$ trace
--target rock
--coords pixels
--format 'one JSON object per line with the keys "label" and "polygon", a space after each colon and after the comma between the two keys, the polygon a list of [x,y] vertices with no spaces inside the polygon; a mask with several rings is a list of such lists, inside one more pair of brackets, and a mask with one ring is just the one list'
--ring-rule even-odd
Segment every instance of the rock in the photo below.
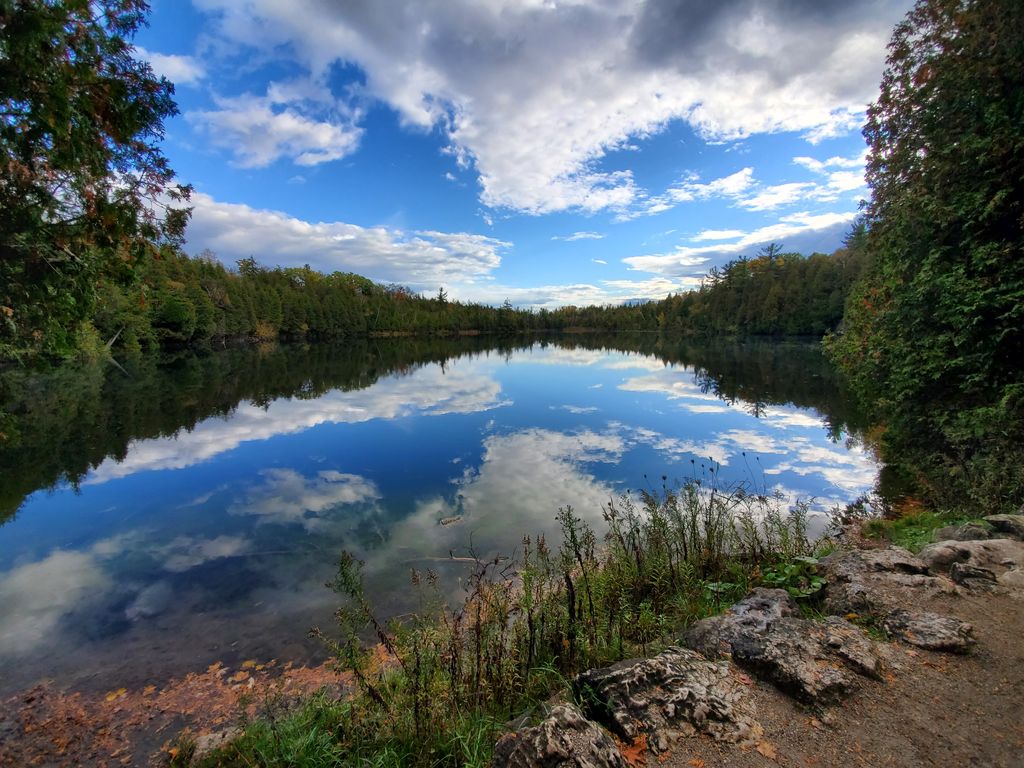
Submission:
{"label": "rock", "polygon": [[783,589],[756,588],[745,598],[731,607],[725,614],[697,622],[690,627],[685,637],[685,645],[697,650],[714,659],[725,657],[732,653],[731,646],[733,639],[743,632],[754,633],[765,631],[770,623],[782,618],[799,616],[798,603]]}
{"label": "rock", "polygon": [[827,583],[824,589],[824,606],[827,612],[840,615],[855,613],[883,614],[906,603],[935,595],[956,593],[956,587],[949,581],[930,575],[928,564],[908,551],[895,547],[885,549],[844,551],[828,556],[821,561],[819,568]]}
{"label": "rock", "polygon": [[225,730],[197,735],[194,741],[194,746],[190,760],[192,764],[198,764],[212,752],[225,746],[241,735],[241,729],[234,727],[230,727]]}
{"label": "rock", "polygon": [[987,516],[984,520],[990,525],[1000,534],[1019,540],[1024,540],[1024,514],[1001,514]]}
{"label": "rock", "polygon": [[882,662],[877,647],[861,629],[842,619],[833,617],[822,624],[795,617],[796,605],[785,591],[759,589],[722,615],[695,623],[685,635],[686,644],[712,658],[729,656],[739,665],[772,682],[785,691],[805,701],[827,703],[837,699],[859,686],[858,677],[850,672],[877,677],[881,671]]}
{"label": "rock", "polygon": [[[968,573],[977,575],[979,570],[991,572],[997,584],[1011,590],[1024,590],[1024,542],[1011,539],[991,539],[980,541],[943,541],[925,547],[920,554],[921,559],[933,570],[953,573],[953,565],[959,565],[957,571],[958,577]],[[977,570],[965,571],[964,566]]]}
{"label": "rock", "polygon": [[956,583],[967,588],[976,590],[993,591],[998,589],[995,573],[988,569],[976,567],[955,561],[950,568],[950,578]]}
{"label": "rock", "polygon": [[919,611],[911,611],[899,609],[891,612],[883,619],[882,626],[889,633],[912,645],[930,650],[963,653],[968,652],[976,642],[971,625],[958,619],[929,612]]}
{"label": "rock", "polygon": [[627,768],[627,764],[612,739],[596,724],[587,720],[579,709],[572,705],[562,705],[554,708],[546,719],[536,726],[505,735],[496,744],[491,764],[492,768]]}
{"label": "rock", "polygon": [[655,753],[666,752],[674,740],[700,733],[719,741],[735,743],[754,743],[764,732],[749,714],[745,686],[734,678],[727,663],[710,661],[694,650],[672,647],[649,659],[627,660],[608,667],[582,673],[572,682],[577,699],[584,702],[587,713],[625,740],[632,741],[644,735],[648,746]]}
{"label": "rock", "polygon": [[955,540],[960,541],[983,540],[991,538],[997,529],[991,524],[984,521],[972,521],[959,525],[952,525],[937,529],[934,534],[934,541],[940,541]]}

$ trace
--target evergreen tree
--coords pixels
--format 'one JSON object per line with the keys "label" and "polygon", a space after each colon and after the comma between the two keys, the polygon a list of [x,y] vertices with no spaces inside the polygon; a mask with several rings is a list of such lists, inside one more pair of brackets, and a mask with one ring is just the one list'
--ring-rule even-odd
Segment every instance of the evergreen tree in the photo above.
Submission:
{"label": "evergreen tree", "polygon": [[936,502],[949,505],[965,503],[969,496],[1006,507],[1024,500],[1024,365],[1024,85],[1024,4],[1017,0],[920,0],[894,33],[878,100],[871,106],[865,132],[870,148],[867,177],[873,192],[864,244],[871,267],[848,301],[844,334],[831,344],[832,351],[863,395],[879,404],[888,422],[888,456],[912,465]]}

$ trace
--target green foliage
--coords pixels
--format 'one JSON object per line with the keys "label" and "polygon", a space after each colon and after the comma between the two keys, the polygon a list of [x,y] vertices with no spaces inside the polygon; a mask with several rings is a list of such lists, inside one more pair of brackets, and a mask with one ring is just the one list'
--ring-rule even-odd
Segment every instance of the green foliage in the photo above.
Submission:
{"label": "green foliage", "polygon": [[934,534],[937,529],[947,526],[967,522],[969,516],[953,513],[939,513],[922,510],[907,513],[895,518],[877,518],[869,520],[864,524],[864,533],[871,538],[882,539],[916,553],[934,541]]}
{"label": "green foliage", "polygon": [[654,306],[660,329],[694,334],[719,335],[807,335],[820,336],[838,326],[843,315],[844,304],[850,288],[860,272],[863,261],[861,251],[849,243],[832,255],[814,254],[806,258],[796,253],[782,253],[779,245],[771,244],[754,258],[741,257],[709,272],[699,291],[672,296]]}
{"label": "green foliage", "polygon": [[187,197],[188,189],[171,185],[173,174],[158,147],[164,119],[176,113],[172,85],[134,57],[129,39],[144,21],[147,7],[143,0],[62,0],[53,3],[0,0],[0,315],[0,349],[9,355],[22,351],[66,354],[76,349],[78,324],[92,318],[98,283],[130,284],[137,267],[151,257],[156,243],[180,239],[188,212],[166,204]]}
{"label": "green foliage", "polygon": [[825,585],[827,581],[816,573],[817,558],[808,556],[799,556],[787,561],[780,561],[765,569],[762,575],[762,581],[767,586],[784,589],[792,596],[797,599],[804,599],[817,595]]}
{"label": "green foliage", "polygon": [[803,564],[812,548],[806,537],[804,509],[785,510],[779,498],[747,493],[743,488],[724,490],[694,482],[675,490],[641,494],[638,503],[627,496],[606,508],[604,546],[598,547],[596,533],[567,507],[558,512],[562,540],[556,551],[542,538],[525,538],[517,559],[472,556],[473,570],[463,582],[467,593],[461,604],[449,605],[434,573],[413,571],[410,580],[423,599],[419,612],[386,624],[377,617],[363,594],[360,562],[343,555],[333,587],[345,599],[337,614],[342,635],[336,640],[317,632],[356,679],[359,692],[341,702],[322,695],[288,714],[269,709],[248,725],[242,738],[200,763],[205,766],[280,765],[374,765],[485,766],[503,722],[520,712],[529,712],[582,669],[619,660],[667,640],[689,621],[718,612],[746,592],[757,576],[760,559]]}
{"label": "green foliage", "polygon": [[920,0],[894,33],[878,100],[871,106],[865,134],[870,146],[867,178],[873,190],[866,243],[870,267],[848,302],[844,334],[830,341],[830,350],[865,398],[876,403],[887,426],[884,442],[886,459],[910,467],[932,505],[950,508],[984,504],[992,510],[1014,508],[1024,499],[1024,317],[1024,49],[1024,6],[1016,0]]}

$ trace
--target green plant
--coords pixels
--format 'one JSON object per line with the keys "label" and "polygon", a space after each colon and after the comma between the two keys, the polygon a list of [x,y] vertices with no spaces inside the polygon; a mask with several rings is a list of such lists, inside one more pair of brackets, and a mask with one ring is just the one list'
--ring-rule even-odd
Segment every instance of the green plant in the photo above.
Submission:
{"label": "green plant", "polygon": [[806,556],[799,556],[787,561],[781,561],[765,569],[762,574],[762,582],[768,586],[785,589],[790,595],[797,599],[806,599],[817,595],[826,584],[826,580],[817,574],[816,569],[818,562],[817,558]]}

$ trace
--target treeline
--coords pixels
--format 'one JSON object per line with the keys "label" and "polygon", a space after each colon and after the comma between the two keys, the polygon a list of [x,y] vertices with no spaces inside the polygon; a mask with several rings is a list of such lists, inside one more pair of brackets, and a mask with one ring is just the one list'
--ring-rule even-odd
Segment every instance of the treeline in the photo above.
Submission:
{"label": "treeline", "polygon": [[741,257],[709,272],[700,290],[671,296],[657,305],[658,329],[703,335],[810,335],[819,336],[838,327],[843,317],[846,299],[863,266],[862,244],[864,235],[863,224],[857,224],[848,238],[845,246],[830,255],[817,253],[807,257],[794,253],[782,253],[779,246],[772,244],[764,248],[753,258]]}
{"label": "treeline", "polygon": [[838,325],[847,293],[859,267],[856,249],[844,248],[831,255],[782,254],[772,247],[753,258],[741,258],[710,272],[700,290],[668,297],[660,302],[533,310],[516,309],[508,302],[499,307],[449,300],[443,288],[433,297],[424,297],[403,286],[381,285],[353,273],[324,274],[310,268],[264,268],[250,257],[230,271],[210,253],[193,258],[169,247],[139,270],[139,279],[128,287],[112,282],[100,283],[92,319],[84,324],[73,342],[76,350],[85,356],[102,355],[107,347],[129,354],[165,347],[195,345],[224,340],[329,339],[347,336],[505,334],[533,331],[594,330],[605,331],[667,331],[693,335],[820,335]]}

